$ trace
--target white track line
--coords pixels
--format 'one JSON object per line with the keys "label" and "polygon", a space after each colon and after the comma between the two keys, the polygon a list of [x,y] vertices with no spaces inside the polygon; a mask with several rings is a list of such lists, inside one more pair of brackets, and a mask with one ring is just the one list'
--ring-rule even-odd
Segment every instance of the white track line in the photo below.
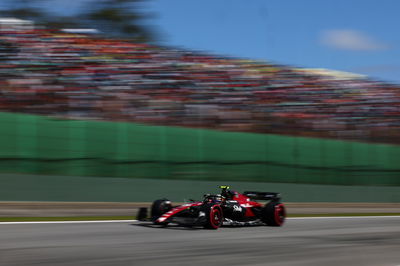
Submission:
{"label": "white track line", "polygon": [[[15,222],[0,222],[0,225],[8,225],[29,224],[73,224],[96,223],[125,223],[136,222],[139,220],[95,220],[91,221],[37,221]],[[400,220],[400,216],[333,216],[331,217],[291,217],[286,219],[289,220],[300,220],[321,219],[363,219],[390,218],[399,218]]]}
{"label": "white track line", "polygon": [[24,224],[73,224],[92,223],[116,223],[131,222],[135,222],[138,220],[97,220],[89,221],[91,220],[87,221],[36,221],[16,222],[0,222],[0,225],[5,225]]}
{"label": "white track line", "polygon": [[292,220],[299,220],[318,219],[362,219],[381,218],[400,218],[400,215],[396,215],[398,216],[334,216],[316,217],[293,217],[287,218],[285,219]]}

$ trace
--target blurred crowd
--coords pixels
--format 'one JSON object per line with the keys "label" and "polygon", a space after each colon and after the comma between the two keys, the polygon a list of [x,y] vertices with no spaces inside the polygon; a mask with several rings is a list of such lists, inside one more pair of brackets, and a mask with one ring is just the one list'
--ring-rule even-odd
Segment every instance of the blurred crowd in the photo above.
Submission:
{"label": "blurred crowd", "polygon": [[395,143],[400,143],[400,86],[392,85],[359,77],[323,74],[271,63],[215,56],[204,53],[150,45],[101,37],[47,30],[32,30],[28,31],[4,31],[0,33],[0,111],[49,115],[74,119],[90,119],[139,122],[148,124],[211,128],[219,130],[285,134]]}

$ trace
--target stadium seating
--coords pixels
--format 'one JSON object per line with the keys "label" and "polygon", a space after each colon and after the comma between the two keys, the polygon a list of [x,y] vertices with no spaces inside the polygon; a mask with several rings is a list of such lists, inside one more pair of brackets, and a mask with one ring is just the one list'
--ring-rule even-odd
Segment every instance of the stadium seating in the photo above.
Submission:
{"label": "stadium seating", "polygon": [[51,30],[32,30],[28,31],[4,31],[0,33],[0,111],[48,115],[73,119],[88,119],[122,121],[131,121],[148,124],[167,125],[234,131],[269,133],[396,143],[400,143],[400,86],[356,76],[308,70],[266,62],[224,57],[198,52],[162,47],[122,40],[108,39],[94,35],[73,34]]}

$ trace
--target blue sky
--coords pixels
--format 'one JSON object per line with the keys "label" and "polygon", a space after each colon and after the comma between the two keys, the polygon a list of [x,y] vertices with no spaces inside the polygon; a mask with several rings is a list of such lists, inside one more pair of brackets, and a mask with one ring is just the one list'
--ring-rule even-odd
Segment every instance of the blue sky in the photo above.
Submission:
{"label": "blue sky", "polygon": [[366,74],[384,80],[400,82],[400,36],[398,28],[400,24],[400,1],[392,0],[333,0],[282,0],[278,1],[258,0],[204,0],[200,1],[182,0],[159,0],[151,2],[149,8],[159,13],[159,17],[153,22],[165,32],[164,42],[168,44],[203,50],[229,55],[274,61],[280,63],[304,67],[321,68],[327,68]]}
{"label": "blue sky", "polygon": [[[161,43],[165,45],[176,46],[243,58],[258,59],[307,68],[326,68],[365,74],[381,80],[400,83],[400,36],[398,28],[400,24],[400,1],[395,0],[261,0],[151,0],[144,5],[144,10],[158,15],[147,22],[162,31]],[[51,8],[58,12],[72,12],[77,9],[79,0],[52,0]],[[94,0],[84,0],[80,2],[92,1],[95,5]]]}

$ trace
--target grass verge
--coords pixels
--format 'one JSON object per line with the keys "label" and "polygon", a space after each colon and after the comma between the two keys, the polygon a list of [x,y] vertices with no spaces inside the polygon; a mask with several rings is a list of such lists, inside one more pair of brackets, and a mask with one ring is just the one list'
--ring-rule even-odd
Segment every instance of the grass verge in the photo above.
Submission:
{"label": "grass verge", "polygon": [[[137,218],[134,216],[80,216],[76,217],[0,217],[0,222],[22,222],[27,221],[25,222],[40,221],[83,221],[106,220],[134,220]],[[400,216],[400,213],[325,213],[323,214],[289,214],[288,216],[289,218],[294,217],[292,218],[305,217],[338,217],[361,216]]]}

